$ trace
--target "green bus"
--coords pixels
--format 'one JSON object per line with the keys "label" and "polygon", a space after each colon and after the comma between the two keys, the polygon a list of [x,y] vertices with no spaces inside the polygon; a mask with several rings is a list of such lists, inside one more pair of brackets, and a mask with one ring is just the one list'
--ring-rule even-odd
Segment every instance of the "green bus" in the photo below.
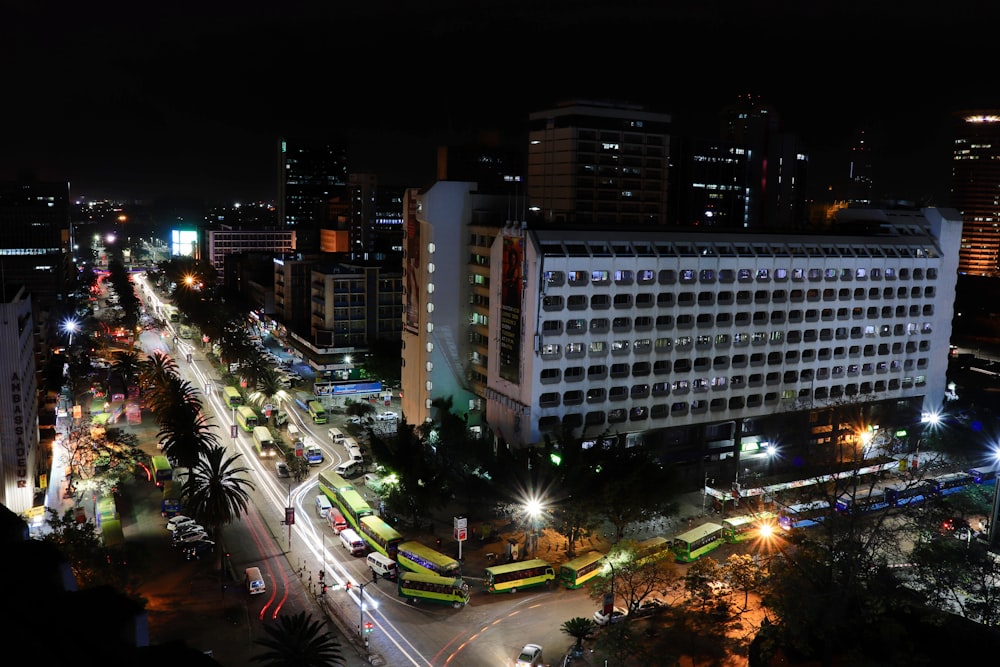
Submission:
{"label": "green bus", "polygon": [[706,522],[686,532],[675,537],[671,543],[677,562],[692,562],[716,549],[724,543],[723,526],[710,522]]}
{"label": "green bus", "polygon": [[655,536],[637,543],[634,550],[635,554],[635,562],[640,565],[658,560],[671,553],[671,543],[667,538],[660,536]]}
{"label": "green bus", "polygon": [[484,584],[488,592],[492,593],[505,592],[516,593],[517,590],[544,585],[548,586],[555,578],[554,568],[546,561],[539,559],[534,559],[509,563],[486,568],[484,576]]}
{"label": "green bus", "polygon": [[169,481],[173,478],[173,469],[167,457],[163,455],[157,455],[152,457],[152,468],[154,481],[158,487],[162,487],[164,482]]}
{"label": "green bus", "polygon": [[348,489],[341,488],[335,494],[334,502],[341,510],[345,518],[352,526],[359,534],[362,530],[360,520],[365,517],[375,515],[375,510],[369,506],[367,502],[361,494],[352,487]]}
{"label": "green bus", "polygon": [[396,561],[398,545],[403,541],[402,535],[378,516],[373,514],[361,517],[359,523],[360,535],[373,549]]}
{"label": "green bus", "polygon": [[763,523],[776,524],[777,516],[770,512],[765,511],[760,513],[726,518],[722,521],[723,537],[727,542],[736,543],[759,536],[759,526]]}
{"label": "green bus", "polygon": [[308,411],[315,424],[323,424],[327,423],[327,416],[323,406],[318,400],[310,400],[307,404]]}
{"label": "green bus", "polygon": [[[96,504],[97,516],[97,522],[99,526],[105,521],[112,520],[120,518],[116,507],[116,503],[112,495],[105,495],[100,497]],[[166,484],[173,483],[168,481]]]}
{"label": "green bus", "polygon": [[226,404],[230,409],[235,409],[243,405],[243,398],[238,389],[233,386],[225,386],[223,389],[223,396]]}
{"label": "green bus", "polygon": [[261,458],[274,457],[277,452],[274,440],[268,428],[263,426],[258,426],[253,429],[252,438],[258,454]]}
{"label": "green bus", "polygon": [[605,553],[597,551],[591,551],[585,554],[580,555],[561,565],[559,575],[560,583],[568,589],[578,589],[585,583],[602,572],[604,568]]}
{"label": "green bus", "polygon": [[258,417],[256,412],[250,407],[246,405],[241,405],[236,410],[236,419],[238,424],[245,432],[252,433],[254,429],[258,426]]}
{"label": "green bus", "polygon": [[408,598],[414,603],[420,600],[427,600],[444,604],[450,604],[457,609],[465,606],[469,601],[470,597],[469,586],[459,577],[445,577],[429,574],[410,572],[402,572],[398,579],[398,593],[400,597]]}
{"label": "green bus", "polygon": [[320,490],[324,492],[333,502],[338,502],[336,495],[338,489],[353,489],[353,485],[338,474],[331,470],[324,470],[319,473],[318,477]]}
{"label": "green bus", "polygon": [[125,543],[124,535],[120,519],[115,518],[106,520],[101,523],[101,529],[104,546],[109,549],[123,547]]}
{"label": "green bus", "polygon": [[458,561],[415,541],[409,541],[398,544],[396,559],[399,565],[406,568],[412,572],[431,574],[444,577],[453,577],[458,576],[460,567]]}

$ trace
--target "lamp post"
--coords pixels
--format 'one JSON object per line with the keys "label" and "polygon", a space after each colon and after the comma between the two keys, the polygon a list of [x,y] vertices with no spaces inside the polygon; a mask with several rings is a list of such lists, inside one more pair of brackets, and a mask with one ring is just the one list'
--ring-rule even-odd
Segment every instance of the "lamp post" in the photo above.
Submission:
{"label": "lamp post", "polygon": [[527,540],[529,553],[533,553],[537,551],[537,519],[541,512],[541,503],[536,499],[532,498],[526,503],[525,508],[529,521],[528,526],[530,532]]}
{"label": "lamp post", "polygon": [[79,323],[74,319],[67,319],[63,324],[63,330],[69,334],[69,339],[68,346],[71,347],[73,343],[73,338],[75,333],[79,328]]}
{"label": "lamp post", "polygon": [[707,491],[709,483],[714,483],[714,479],[710,479],[706,471],[704,481],[703,492],[703,496],[702,515],[706,514],[706,506],[708,491]]}

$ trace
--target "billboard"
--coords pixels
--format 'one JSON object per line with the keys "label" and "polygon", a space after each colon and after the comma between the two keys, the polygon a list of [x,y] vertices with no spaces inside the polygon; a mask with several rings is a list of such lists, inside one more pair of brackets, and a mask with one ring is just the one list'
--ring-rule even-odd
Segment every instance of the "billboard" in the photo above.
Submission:
{"label": "billboard", "polygon": [[410,200],[409,205],[404,208],[405,219],[404,224],[404,303],[403,326],[414,332],[418,329],[420,322],[420,295],[419,272],[421,259],[420,244],[419,222],[416,216],[416,191],[410,190],[406,192]]}
{"label": "billboard", "polygon": [[504,236],[502,240],[503,247],[502,270],[502,286],[500,320],[499,374],[502,378],[512,382],[519,382],[522,330],[523,268],[523,237]]}

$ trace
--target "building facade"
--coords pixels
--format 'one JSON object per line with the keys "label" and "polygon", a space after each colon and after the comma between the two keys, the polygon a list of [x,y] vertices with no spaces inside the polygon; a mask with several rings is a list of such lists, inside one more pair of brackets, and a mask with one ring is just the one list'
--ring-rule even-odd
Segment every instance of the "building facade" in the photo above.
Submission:
{"label": "building facade", "polygon": [[0,338],[6,342],[0,349],[0,370],[3,380],[0,390],[0,400],[5,407],[0,413],[0,503],[16,513],[24,513],[32,508],[39,483],[40,439],[38,420],[38,389],[35,370],[35,335],[32,314],[32,297],[24,286],[16,288],[5,284],[3,297],[0,301]]}
{"label": "building facade", "polygon": [[479,193],[476,183],[461,181],[439,181],[425,191],[409,190],[405,202],[406,235],[404,241],[404,307],[401,381],[405,389],[402,401],[403,416],[408,423],[418,424],[437,419],[433,404],[435,400],[451,399],[453,412],[464,416],[472,432],[479,432],[482,422],[482,400],[490,346],[488,341],[489,305],[491,296],[488,248],[511,204],[508,196]]}
{"label": "building facade", "polygon": [[296,250],[296,231],[284,229],[247,229],[237,228],[227,225],[221,225],[218,229],[203,229],[203,243],[206,249],[204,255],[220,275],[224,275],[226,256],[245,252],[252,253],[269,252],[279,255],[285,255]]}
{"label": "building facade", "polygon": [[662,225],[667,223],[668,168],[670,153],[670,115],[646,111],[642,106],[593,102],[576,101],[529,114],[527,181],[529,221],[573,227],[595,224]]}
{"label": "building facade", "polygon": [[496,438],[510,446],[529,446],[557,436],[565,425],[584,438],[616,438],[630,445],[660,446],[676,460],[717,460],[740,455],[748,430],[757,431],[756,442],[777,437],[794,421],[803,429],[795,436],[798,445],[830,444],[858,434],[832,433],[820,413],[829,408],[847,405],[883,405],[898,420],[914,419],[943,405],[962,221],[954,210],[926,209],[921,212],[851,211],[850,234],[720,234],[707,231],[576,231],[560,229],[506,229],[493,243],[490,274],[489,365],[485,416]]}
{"label": "building facade", "polygon": [[961,213],[964,223],[958,271],[972,275],[994,277],[1000,275],[1000,199],[996,196],[1000,183],[1000,110],[959,112],[955,116],[955,131],[952,161],[951,205]]}

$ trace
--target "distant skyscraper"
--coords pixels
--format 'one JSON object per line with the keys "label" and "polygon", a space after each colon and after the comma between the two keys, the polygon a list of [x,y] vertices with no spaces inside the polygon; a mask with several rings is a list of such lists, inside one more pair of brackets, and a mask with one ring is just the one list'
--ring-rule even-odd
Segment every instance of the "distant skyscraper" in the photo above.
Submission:
{"label": "distant skyscraper", "polygon": [[996,277],[1000,274],[1000,109],[980,111],[963,111],[955,114],[956,124],[952,162],[951,205],[962,214],[963,226],[958,272],[972,275]]}
{"label": "distant skyscraper", "polygon": [[320,250],[321,229],[334,227],[338,221],[331,218],[331,211],[346,209],[348,205],[348,166],[346,145],[341,141],[325,138],[300,138],[282,137],[279,146],[279,220],[281,224],[295,231],[298,251],[312,254]]}
{"label": "distant skyscraper", "polygon": [[38,409],[34,339],[35,329],[32,317],[32,298],[22,284],[19,289],[7,283],[0,299],[0,337],[4,342],[0,349],[0,371],[5,379],[0,388],[0,399],[6,407],[0,414],[0,503],[16,513],[27,512],[34,505],[34,490],[40,483],[37,469],[40,459],[39,444]]}
{"label": "distant skyscraper", "polygon": [[848,204],[870,206],[873,202],[873,179],[872,156],[870,148],[867,143],[864,130],[860,130],[858,137],[850,150],[847,200]]}
{"label": "distant skyscraper", "polygon": [[564,102],[555,108],[529,114],[527,185],[529,212],[529,221],[578,227],[591,224],[662,225],[667,223],[667,194],[671,115],[646,111],[642,106],[583,101]]}

